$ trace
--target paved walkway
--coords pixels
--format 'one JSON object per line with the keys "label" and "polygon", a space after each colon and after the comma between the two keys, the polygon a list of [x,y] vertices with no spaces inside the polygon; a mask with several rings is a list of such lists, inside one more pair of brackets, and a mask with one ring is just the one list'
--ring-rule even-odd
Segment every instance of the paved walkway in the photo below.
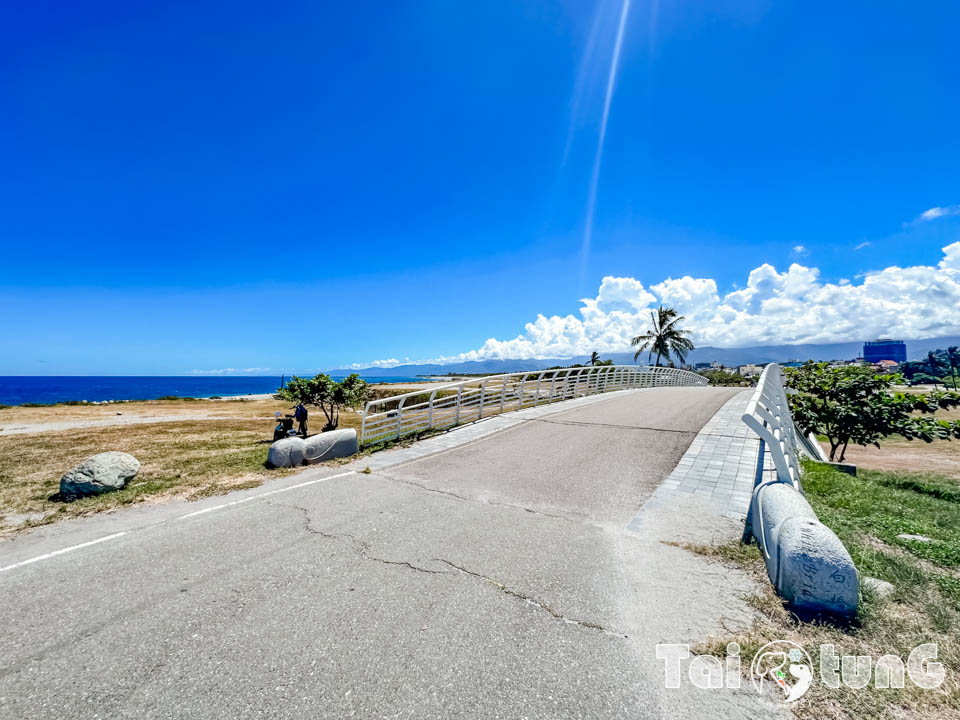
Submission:
{"label": "paved walkway", "polygon": [[[742,521],[747,515],[753,488],[756,480],[760,441],[756,434],[745,425],[741,418],[754,391],[750,388],[732,396],[701,429],[674,469],[657,490],[631,524],[634,529],[644,523],[644,512],[667,505],[682,505],[693,496],[708,502],[729,518]],[[768,453],[764,453],[764,479],[771,479],[775,474],[775,469]]]}

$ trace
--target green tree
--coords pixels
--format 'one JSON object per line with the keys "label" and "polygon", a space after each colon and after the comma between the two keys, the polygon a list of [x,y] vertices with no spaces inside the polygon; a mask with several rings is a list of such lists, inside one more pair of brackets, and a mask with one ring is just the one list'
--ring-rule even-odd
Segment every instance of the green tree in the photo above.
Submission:
{"label": "green tree", "polygon": [[843,461],[849,443],[865,446],[871,444],[879,447],[879,439],[896,434],[911,439],[918,438],[927,442],[937,439],[960,438],[960,420],[951,422],[932,416],[939,409],[960,406],[960,393],[939,391],[923,394],[892,391],[893,386],[903,380],[899,375],[882,375],[874,373],[870,368],[852,367],[831,368],[825,363],[808,363],[800,368],[787,369],[787,384],[797,392],[790,396],[791,413],[798,429],[805,434],[812,433],[826,436],[830,446],[830,459]]}
{"label": "green tree", "polygon": [[340,409],[346,407],[356,408],[365,401],[368,391],[368,385],[355,373],[338,382],[325,374],[321,373],[311,378],[292,376],[285,387],[278,392],[277,397],[292,402],[319,407],[328,421],[323,430],[332,430],[338,427]]}
{"label": "green tree", "polygon": [[957,389],[957,370],[960,369],[960,349],[956,346],[949,346],[946,351],[946,364],[949,366],[952,382],[954,389]]}
{"label": "green tree", "polygon": [[675,356],[681,365],[685,362],[687,353],[695,348],[687,330],[679,328],[679,323],[685,320],[684,316],[679,315],[675,309],[659,306],[656,312],[651,311],[651,327],[645,334],[636,336],[631,340],[631,345],[638,348],[634,357],[635,363],[643,351],[648,350],[648,362],[651,354],[656,353],[656,366],[660,366],[662,356],[672,363],[671,356]]}
{"label": "green tree", "polygon": [[929,369],[929,373],[934,379],[935,389],[938,385],[938,379],[943,369],[941,362],[934,351],[929,351],[925,363],[926,367]]}
{"label": "green tree", "polygon": [[590,365],[595,366],[599,364],[600,358],[598,351],[593,351],[591,355],[590,361]]}

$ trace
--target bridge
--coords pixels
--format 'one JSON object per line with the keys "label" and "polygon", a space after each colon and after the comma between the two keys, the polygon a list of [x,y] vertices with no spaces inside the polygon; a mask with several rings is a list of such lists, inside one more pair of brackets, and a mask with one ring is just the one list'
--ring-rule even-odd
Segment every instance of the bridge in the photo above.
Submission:
{"label": "bridge", "polygon": [[[754,581],[676,546],[684,541],[717,543],[740,536],[756,473],[758,440],[740,421],[751,391],[674,383],[651,383],[610,372],[606,386],[584,376],[561,399],[541,381],[538,402],[530,402],[531,382],[524,382],[512,412],[498,411],[516,389],[505,380],[488,416],[480,399],[480,420],[425,439],[371,454],[339,467],[315,466],[263,486],[193,503],[142,505],[117,513],[45,527],[0,545],[0,718],[77,718],[400,717],[683,718],[780,716],[777,705],[753,693],[666,689],[656,643],[690,643],[749,624],[753,616],[743,599]],[[396,409],[381,409],[383,418],[397,419]]]}

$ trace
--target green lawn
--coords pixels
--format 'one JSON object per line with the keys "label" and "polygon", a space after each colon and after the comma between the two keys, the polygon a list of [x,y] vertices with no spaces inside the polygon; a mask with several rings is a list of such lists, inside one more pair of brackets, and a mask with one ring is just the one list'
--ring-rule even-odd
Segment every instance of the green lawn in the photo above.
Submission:
{"label": "green lawn", "polygon": [[[797,717],[806,719],[841,718],[877,718],[931,720],[960,717],[960,491],[960,485],[954,480],[936,475],[862,471],[854,478],[821,464],[806,463],[802,486],[822,522],[834,530],[848,549],[862,577],[874,577],[892,583],[897,590],[887,598],[880,598],[864,589],[858,616],[853,623],[839,624],[825,619],[801,620],[784,608],[767,580],[763,561],[755,546],[730,545],[719,547],[689,546],[691,550],[751,572],[760,584],[761,592],[748,600],[758,612],[758,618],[748,632],[708,639],[698,650],[722,656],[726,642],[737,640],[747,653],[774,639],[794,640],[806,648],[817,664],[819,644],[833,643],[839,655],[869,655],[875,659],[890,652],[906,659],[913,647],[932,641],[938,642],[939,660],[948,670],[946,682],[937,690],[922,690],[909,684],[903,690],[849,689],[830,690],[818,682],[793,709]],[[931,538],[929,543],[897,538],[904,533]]]}

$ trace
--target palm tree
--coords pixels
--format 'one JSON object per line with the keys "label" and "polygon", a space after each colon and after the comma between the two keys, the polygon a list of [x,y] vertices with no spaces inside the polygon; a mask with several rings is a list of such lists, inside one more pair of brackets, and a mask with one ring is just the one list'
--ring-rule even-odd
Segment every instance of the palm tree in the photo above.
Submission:
{"label": "palm tree", "polygon": [[934,351],[929,351],[926,360],[927,367],[928,367],[936,388],[938,385],[939,372],[942,368],[941,362],[936,355]]}
{"label": "palm tree", "polygon": [[671,355],[675,356],[681,365],[685,362],[687,353],[694,349],[694,344],[688,336],[688,331],[680,328],[679,323],[685,320],[684,316],[680,316],[675,309],[659,306],[656,312],[651,311],[651,327],[646,334],[636,336],[631,340],[631,345],[638,348],[634,357],[635,363],[644,350],[648,350],[648,361],[652,353],[656,353],[656,366],[660,366],[660,361],[663,356],[671,362]]}
{"label": "palm tree", "polygon": [[600,361],[600,357],[598,351],[593,351],[591,355],[590,362],[590,366],[597,366]]}
{"label": "palm tree", "polygon": [[954,389],[957,389],[957,383],[956,372],[960,367],[960,349],[956,346],[949,346],[946,351],[946,361],[949,366]]}

